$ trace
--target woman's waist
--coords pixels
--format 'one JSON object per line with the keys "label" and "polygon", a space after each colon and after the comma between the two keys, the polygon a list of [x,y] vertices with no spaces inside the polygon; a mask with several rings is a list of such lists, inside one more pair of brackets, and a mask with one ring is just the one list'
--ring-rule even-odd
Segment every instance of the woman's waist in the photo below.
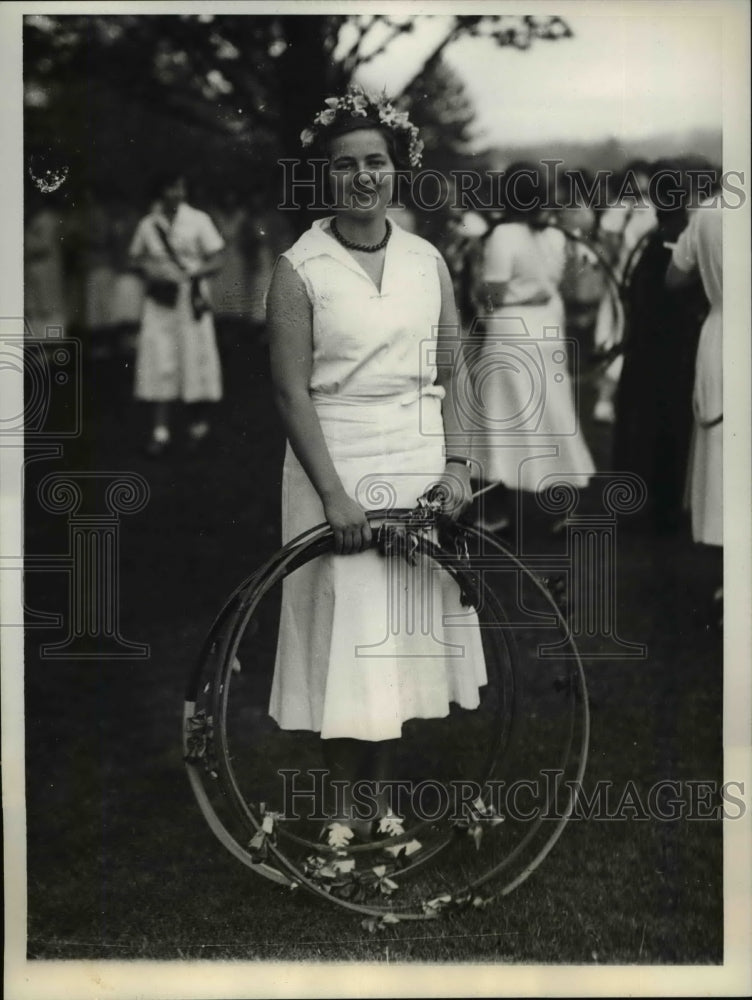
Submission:
{"label": "woman's waist", "polygon": [[445,388],[434,383],[387,387],[375,384],[368,386],[348,386],[331,390],[311,388],[310,395],[317,411],[326,411],[333,408],[363,408],[364,412],[373,408],[395,408],[407,407],[424,399],[435,399],[440,402],[445,396]]}
{"label": "woman's waist", "polygon": [[436,393],[412,393],[364,404],[362,398],[333,397],[326,400],[314,400],[317,415],[324,436],[331,453],[342,458],[356,458],[399,452],[416,452],[437,443],[443,446],[444,434],[441,400],[443,389],[434,386]]}

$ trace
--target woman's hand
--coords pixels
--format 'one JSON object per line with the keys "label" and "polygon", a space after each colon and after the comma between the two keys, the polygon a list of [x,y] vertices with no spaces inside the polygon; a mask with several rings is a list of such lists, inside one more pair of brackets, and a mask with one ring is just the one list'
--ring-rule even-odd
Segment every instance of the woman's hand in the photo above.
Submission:
{"label": "woman's hand", "polygon": [[364,509],[353,499],[343,491],[323,499],[325,516],[334,534],[334,553],[346,555],[357,553],[367,548],[371,541],[371,530]]}
{"label": "woman's hand", "polygon": [[445,515],[456,521],[472,502],[472,491],[470,479],[470,470],[464,462],[448,462],[439,484],[442,490],[443,510]]}

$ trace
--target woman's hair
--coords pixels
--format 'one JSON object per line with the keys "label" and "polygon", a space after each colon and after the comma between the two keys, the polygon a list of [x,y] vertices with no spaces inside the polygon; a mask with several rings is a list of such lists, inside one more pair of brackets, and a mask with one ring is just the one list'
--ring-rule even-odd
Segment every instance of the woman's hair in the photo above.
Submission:
{"label": "woman's hair", "polygon": [[384,94],[377,96],[370,95],[357,85],[351,85],[342,96],[326,98],[324,109],[316,114],[310,126],[303,130],[300,137],[303,147],[328,155],[332,139],[362,129],[376,129],[384,136],[393,162],[396,168],[403,170],[420,165],[423,146],[417,127],[411,123],[407,111],[397,109]]}
{"label": "woman's hair", "polygon": [[501,204],[506,218],[533,224],[548,201],[548,191],[540,165],[534,162],[519,161],[512,164],[504,171],[501,181]]}
{"label": "woman's hair", "polygon": [[321,133],[317,143],[320,152],[328,157],[334,140],[352,132],[366,129],[378,131],[384,137],[390,157],[396,168],[400,170],[408,170],[409,166],[407,145],[405,141],[399,141],[402,137],[386,126],[379,122],[370,118],[356,117],[342,117],[331,126]]}

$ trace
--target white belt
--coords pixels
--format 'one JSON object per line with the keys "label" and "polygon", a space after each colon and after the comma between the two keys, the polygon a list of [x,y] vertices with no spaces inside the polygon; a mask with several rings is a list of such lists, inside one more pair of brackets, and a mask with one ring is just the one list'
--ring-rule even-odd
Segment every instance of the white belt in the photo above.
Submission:
{"label": "white belt", "polygon": [[311,398],[316,406],[322,405],[383,406],[399,405],[404,406],[410,405],[425,397],[444,399],[446,394],[444,387],[436,384],[428,384],[405,393],[394,395],[371,396],[340,393],[326,393],[311,391]]}

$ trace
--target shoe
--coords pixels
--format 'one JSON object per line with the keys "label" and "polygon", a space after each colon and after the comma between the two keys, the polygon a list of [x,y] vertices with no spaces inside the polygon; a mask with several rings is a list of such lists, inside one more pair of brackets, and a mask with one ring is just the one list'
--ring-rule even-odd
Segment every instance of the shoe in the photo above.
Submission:
{"label": "shoe", "polygon": [[611,424],[615,423],[615,410],[612,401],[601,399],[596,402],[593,412],[593,420],[599,423]]}
{"label": "shoe", "polygon": [[190,426],[186,447],[189,452],[195,453],[205,448],[210,436],[210,427],[206,422]]}

